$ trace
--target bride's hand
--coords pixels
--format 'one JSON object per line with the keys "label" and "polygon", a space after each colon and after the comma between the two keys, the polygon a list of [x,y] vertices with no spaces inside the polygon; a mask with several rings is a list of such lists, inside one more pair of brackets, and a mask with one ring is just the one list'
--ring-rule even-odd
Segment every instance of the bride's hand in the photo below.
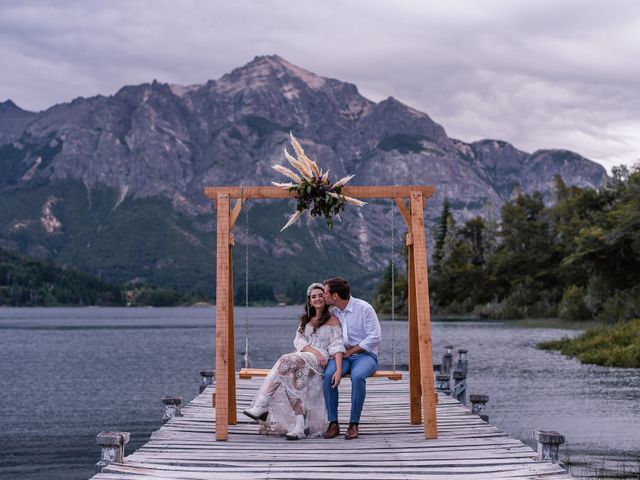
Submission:
{"label": "bride's hand", "polygon": [[314,351],[316,352],[314,352],[318,361],[318,363],[321,368],[325,368],[327,364],[327,360],[321,352],[317,350]]}
{"label": "bride's hand", "polygon": [[337,388],[339,385],[341,381],[341,372],[337,371],[333,374],[332,379],[331,387],[333,388]]}

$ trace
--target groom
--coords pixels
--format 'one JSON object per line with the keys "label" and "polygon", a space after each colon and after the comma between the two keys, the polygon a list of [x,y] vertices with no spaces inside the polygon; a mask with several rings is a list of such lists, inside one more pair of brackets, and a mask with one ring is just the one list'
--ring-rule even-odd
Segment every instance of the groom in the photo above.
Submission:
{"label": "groom", "polygon": [[[350,422],[344,438],[348,440],[357,438],[359,422],[366,394],[366,378],[370,376],[376,371],[377,363],[378,346],[381,338],[381,330],[377,316],[372,306],[364,301],[350,296],[350,287],[347,281],[339,276],[324,281],[325,301],[330,307],[331,313],[337,317],[341,323],[346,351],[343,356],[342,376],[350,372],[352,385]],[[330,359],[325,371],[323,391],[328,413],[329,426],[323,437],[328,439],[336,437],[340,432],[340,427],[338,421],[338,389],[332,387],[332,377],[336,370],[335,359]]]}

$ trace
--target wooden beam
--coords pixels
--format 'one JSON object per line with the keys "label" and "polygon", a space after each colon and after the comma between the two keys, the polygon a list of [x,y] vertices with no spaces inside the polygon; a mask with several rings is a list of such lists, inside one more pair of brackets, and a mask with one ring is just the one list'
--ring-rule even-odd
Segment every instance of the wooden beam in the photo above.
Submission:
{"label": "wooden beam", "polygon": [[216,261],[217,265],[216,276],[216,392],[215,413],[216,421],[215,430],[216,440],[228,440],[229,404],[229,353],[228,349],[229,341],[229,287],[228,283],[229,277],[229,228],[230,200],[228,194],[219,194],[217,198],[217,232]]}
{"label": "wooden beam", "polygon": [[438,436],[436,412],[435,388],[432,353],[432,343],[430,323],[429,298],[427,266],[426,244],[424,218],[424,201],[420,191],[411,192],[411,207],[413,242],[413,258],[416,294],[416,309],[419,343],[420,371],[425,438],[434,440]]}
{"label": "wooden beam", "polygon": [[245,200],[241,198],[240,198],[236,200],[236,201],[230,215],[230,228],[228,229],[232,230],[235,225],[238,218],[240,214]]}
{"label": "wooden beam", "polygon": [[408,246],[408,263],[407,267],[408,283],[408,344],[409,360],[408,364],[409,370],[410,415],[410,422],[415,425],[420,424],[422,420],[421,408],[420,357],[416,308],[416,298],[415,277],[414,256],[413,243]]}
{"label": "wooden beam", "polygon": [[411,228],[411,217],[410,210],[406,203],[404,198],[396,198],[394,199],[407,226],[410,232]]}
{"label": "wooden beam", "polygon": [[[360,199],[383,198],[409,198],[412,191],[416,191],[422,193],[423,198],[430,198],[436,190],[433,186],[345,186],[342,191],[344,195]],[[242,198],[247,199],[269,199],[294,198],[294,193],[274,186],[255,186],[251,187],[227,186],[220,186],[218,187],[205,187],[204,192],[206,196],[212,200],[216,201],[218,194],[225,194],[232,198],[238,199]]]}
{"label": "wooden beam", "polygon": [[[265,377],[269,374],[270,370],[269,369],[247,368],[242,368],[239,373],[239,378],[242,380],[246,379],[250,379],[254,377]],[[381,370],[376,370],[369,378],[385,378],[389,380],[397,381],[402,380],[403,374],[401,371]],[[342,378],[350,378],[350,374],[348,373]]]}
{"label": "wooden beam", "polygon": [[229,357],[228,368],[228,378],[229,382],[228,389],[228,407],[229,425],[237,425],[236,390],[236,362],[235,347],[234,324],[234,309],[233,266],[232,258],[233,250],[233,246],[231,243],[228,248],[229,263],[228,292],[229,315],[228,346]]}

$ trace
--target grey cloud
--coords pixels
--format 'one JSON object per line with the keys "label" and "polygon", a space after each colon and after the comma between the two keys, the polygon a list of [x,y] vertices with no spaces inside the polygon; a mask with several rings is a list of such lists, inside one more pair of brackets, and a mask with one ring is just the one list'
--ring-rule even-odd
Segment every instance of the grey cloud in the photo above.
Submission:
{"label": "grey cloud", "polygon": [[14,0],[0,3],[0,99],[11,98],[21,107],[37,110],[79,96],[115,93],[121,86],[154,80],[191,85],[218,77],[258,55],[274,53],[313,72],[357,84],[363,94],[377,101],[390,95],[429,114],[452,135],[467,141],[483,138],[501,138],[528,152],[540,148],[570,148],[609,167],[618,163],[631,163],[640,157],[639,99],[640,59],[640,4],[634,1],[541,0],[536,2],[490,1],[425,2],[418,0],[389,3],[385,1],[248,1],[218,2],[153,0],[96,2],[74,1],[25,2]]}

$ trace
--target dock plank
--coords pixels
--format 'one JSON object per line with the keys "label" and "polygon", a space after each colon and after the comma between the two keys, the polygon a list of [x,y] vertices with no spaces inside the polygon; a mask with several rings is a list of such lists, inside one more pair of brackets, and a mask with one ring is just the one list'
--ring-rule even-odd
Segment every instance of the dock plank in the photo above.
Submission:
{"label": "dock plank", "polygon": [[[453,398],[441,395],[437,407],[438,439],[425,440],[423,426],[410,424],[409,385],[406,379],[394,382],[377,380],[368,383],[367,398],[360,428],[361,435],[356,440],[312,438],[291,442],[279,436],[258,435],[258,425],[240,413],[250,404],[263,379],[237,379],[238,424],[228,426],[229,440],[222,442],[215,442],[215,413],[212,403],[213,386],[208,388],[182,409],[182,417],[172,419],[151,435],[149,442],[125,458],[124,463],[111,464],[93,478],[97,480],[234,479],[338,479],[342,480],[415,479],[479,480],[500,479],[572,479],[559,465],[535,462],[536,453],[532,449],[482,420]],[[339,415],[344,430],[349,414],[350,382],[345,379],[341,386]]]}

